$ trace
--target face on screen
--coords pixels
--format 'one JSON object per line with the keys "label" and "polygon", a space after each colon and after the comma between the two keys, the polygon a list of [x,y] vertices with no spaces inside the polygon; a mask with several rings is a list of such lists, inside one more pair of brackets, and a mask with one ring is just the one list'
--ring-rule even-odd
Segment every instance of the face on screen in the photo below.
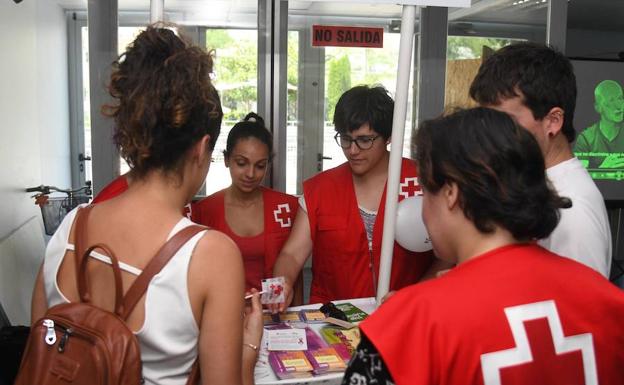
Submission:
{"label": "face on screen", "polygon": [[576,140],[573,144],[573,152],[585,167],[596,184],[605,199],[613,201],[624,201],[624,62],[605,60],[572,59],[576,79],[577,89],[576,109],[574,116],[574,125],[577,130]]}
{"label": "face on screen", "polygon": [[616,82],[611,80],[607,80],[602,82],[597,86],[595,91],[596,99],[596,108],[602,119],[615,123],[621,123],[624,119],[624,97],[622,87]]}

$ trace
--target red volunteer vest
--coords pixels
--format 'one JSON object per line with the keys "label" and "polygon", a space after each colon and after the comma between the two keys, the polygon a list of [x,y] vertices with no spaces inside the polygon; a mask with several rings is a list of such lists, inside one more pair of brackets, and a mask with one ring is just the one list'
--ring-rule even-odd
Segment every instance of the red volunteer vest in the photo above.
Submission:
{"label": "red volunteer vest", "polygon": [[[126,179],[125,175],[121,175],[115,179],[101,190],[99,194],[92,200],[92,204],[100,203],[107,200],[111,199],[121,194],[127,190],[129,186]],[[190,219],[191,217],[191,211],[194,204],[190,203],[185,206],[182,211],[183,215]]]}
{"label": "red volunteer vest", "polygon": [[440,278],[414,285],[396,294],[359,326],[376,347],[397,385],[436,385],[595,384],[610,385],[621,384],[624,378],[624,333],[621,328],[624,317],[624,293],[596,272],[572,260],[558,256],[536,245],[504,246],[465,262]]}
{"label": "red volunteer vest", "polygon": [[[349,165],[345,164],[319,174],[304,182],[303,186],[313,245],[313,277],[311,287],[310,303],[322,303],[333,300],[375,296],[374,288],[377,285],[385,203],[385,189],[382,197],[373,230],[372,249],[373,270],[370,266],[371,260],[365,228],[359,212]],[[429,267],[432,261],[433,252],[419,253],[407,251],[395,242],[390,285],[390,290],[397,290],[417,281]],[[421,193],[417,178],[417,172],[414,162],[403,158],[400,179],[399,200]],[[371,269],[375,272],[374,278]]]}
{"label": "red volunteer vest", "polygon": [[[264,208],[264,238],[265,252],[263,277],[271,277],[274,264],[280,251],[288,236],[292,227],[297,212],[298,206],[297,198],[293,196],[270,189],[262,187]],[[220,231],[229,228],[225,219],[224,200],[224,189],[207,197],[193,205],[192,214],[192,220],[196,223],[208,226]]]}
{"label": "red volunteer vest", "polygon": [[90,202],[93,204],[99,203],[113,198],[119,195],[124,192],[128,189],[128,184],[125,175],[121,175],[115,179],[101,190],[95,198]]}

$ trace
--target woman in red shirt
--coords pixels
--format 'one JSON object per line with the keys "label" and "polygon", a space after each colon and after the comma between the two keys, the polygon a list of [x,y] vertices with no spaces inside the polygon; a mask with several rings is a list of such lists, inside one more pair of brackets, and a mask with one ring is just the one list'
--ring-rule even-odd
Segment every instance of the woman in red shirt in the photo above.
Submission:
{"label": "woman in red shirt", "polygon": [[272,135],[264,125],[263,119],[255,113],[249,113],[243,121],[237,123],[229,133],[224,153],[225,165],[229,168],[232,181],[230,186],[205,198],[193,206],[192,217],[195,222],[209,226],[225,233],[237,244],[243,256],[247,289],[255,288],[260,289],[261,279],[272,276],[272,271],[275,260],[292,227],[298,206],[296,197],[261,186],[273,155]]}
{"label": "woman in red shirt", "polygon": [[[447,385],[488,385],[577,383],[592,384],[621,384],[623,376],[624,340],[621,325],[624,314],[624,293],[595,271],[571,259],[557,255],[539,246],[535,241],[549,236],[558,223],[562,209],[569,208],[574,202],[559,196],[549,183],[539,145],[532,134],[503,112],[480,107],[462,111],[421,123],[416,138],[420,183],[424,190],[422,216],[437,257],[458,265],[443,276],[401,289],[359,325],[363,337],[343,380],[343,384]],[[552,127],[561,124],[561,115],[551,111],[543,121]]]}

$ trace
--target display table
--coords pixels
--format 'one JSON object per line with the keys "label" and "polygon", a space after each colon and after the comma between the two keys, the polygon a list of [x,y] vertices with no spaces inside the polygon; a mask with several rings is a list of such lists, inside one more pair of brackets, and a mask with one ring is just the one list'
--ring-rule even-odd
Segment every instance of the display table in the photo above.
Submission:
{"label": "display table", "polygon": [[[258,385],[281,384],[340,384],[344,373],[330,373],[313,377],[288,379],[281,380],[276,377],[268,361],[268,352],[266,340],[264,336],[260,348],[259,358],[255,368],[255,383]],[[376,308],[375,298],[367,298],[333,301],[335,303],[351,303],[370,315]],[[309,304],[306,305],[288,308],[289,311],[297,311],[305,309],[319,309],[322,304]],[[328,325],[327,323],[308,323],[298,322],[300,323],[293,323],[308,326],[318,333],[321,328]]]}

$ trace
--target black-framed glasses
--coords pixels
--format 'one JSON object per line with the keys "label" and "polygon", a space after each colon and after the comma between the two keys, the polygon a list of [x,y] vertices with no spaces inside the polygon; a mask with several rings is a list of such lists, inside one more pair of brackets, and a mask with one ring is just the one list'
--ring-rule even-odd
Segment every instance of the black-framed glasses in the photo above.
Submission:
{"label": "black-framed glasses", "polygon": [[370,136],[359,136],[355,138],[345,134],[337,133],[334,137],[336,142],[341,148],[346,149],[350,148],[354,141],[356,145],[360,150],[365,150],[370,149],[373,145],[374,141],[382,135]]}

